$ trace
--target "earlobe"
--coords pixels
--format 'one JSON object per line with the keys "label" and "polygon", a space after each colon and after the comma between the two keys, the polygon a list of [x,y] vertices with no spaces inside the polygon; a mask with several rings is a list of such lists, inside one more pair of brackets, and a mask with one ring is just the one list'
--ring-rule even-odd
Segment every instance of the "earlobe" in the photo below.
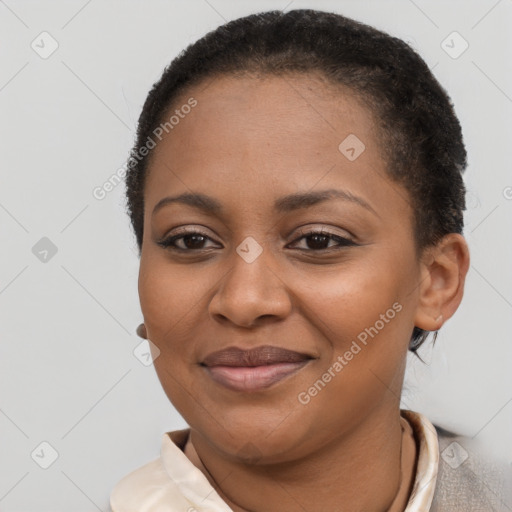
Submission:
{"label": "earlobe", "polygon": [[421,278],[419,298],[415,319],[415,326],[427,331],[436,331],[453,315],[459,306],[463,296],[465,280],[469,265],[469,249],[463,236],[456,233],[447,234],[433,247],[427,249],[422,258],[421,267]]}
{"label": "earlobe", "polygon": [[144,323],[142,323],[137,327],[136,332],[138,336],[144,339],[147,339],[147,333],[146,328]]}

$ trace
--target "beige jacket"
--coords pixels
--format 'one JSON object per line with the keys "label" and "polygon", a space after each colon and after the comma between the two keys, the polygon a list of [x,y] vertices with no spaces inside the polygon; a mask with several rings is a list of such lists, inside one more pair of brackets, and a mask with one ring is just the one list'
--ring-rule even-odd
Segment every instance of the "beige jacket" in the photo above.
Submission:
{"label": "beige jacket", "polygon": [[[475,450],[475,443],[465,437],[457,436],[431,424],[424,415],[402,409],[401,413],[411,425],[418,448],[417,471],[412,491],[405,512],[512,512],[512,473],[510,467],[490,464]],[[110,500],[112,512],[232,512],[231,508],[223,501],[204,475],[185,455],[183,450],[189,435],[189,429],[164,433],[160,457],[129,473],[112,490]]]}

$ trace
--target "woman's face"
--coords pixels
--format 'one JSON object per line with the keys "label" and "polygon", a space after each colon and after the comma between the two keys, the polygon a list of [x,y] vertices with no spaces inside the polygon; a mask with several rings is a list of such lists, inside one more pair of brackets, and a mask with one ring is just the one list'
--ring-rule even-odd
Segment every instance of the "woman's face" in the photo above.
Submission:
{"label": "woman's face", "polygon": [[[311,76],[299,75],[293,77],[239,78],[220,77],[189,89],[173,106],[182,115],[153,151],[145,192],[145,219],[139,281],[140,301],[149,339],[161,350],[154,363],[165,393],[187,422],[222,455],[241,459],[253,457],[265,461],[288,461],[311,453],[375,415],[396,414],[405,366],[405,358],[418,307],[420,268],[413,239],[413,214],[406,189],[388,178],[372,113],[349,93],[337,92]],[[293,351],[289,360],[274,348],[263,352],[263,357],[281,361],[269,368],[241,367],[232,354],[216,357],[210,354],[232,347],[246,350],[264,346]],[[209,200],[173,201],[166,199],[184,194],[202,194]],[[193,108],[180,109],[192,97],[198,102]],[[246,358],[244,364],[262,364]]]}

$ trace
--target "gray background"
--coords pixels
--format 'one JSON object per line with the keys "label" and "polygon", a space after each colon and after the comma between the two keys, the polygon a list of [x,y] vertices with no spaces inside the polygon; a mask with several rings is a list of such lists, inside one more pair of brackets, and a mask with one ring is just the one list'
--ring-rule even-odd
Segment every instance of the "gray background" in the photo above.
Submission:
{"label": "gray background", "polygon": [[[427,346],[420,352],[429,365],[410,358],[402,406],[425,413],[432,421],[480,440],[491,451],[512,463],[511,310],[512,306],[511,239],[512,210],[511,139],[512,90],[510,60],[512,0],[460,1],[239,1],[207,0],[182,1],[28,1],[0,0],[0,133],[1,147],[0,234],[2,243],[0,273],[0,511],[107,511],[110,490],[122,476],[159,455],[162,433],[186,426],[162,392],[152,366],[146,366],[132,353],[141,343],[134,331],[141,319],[137,294],[138,261],[135,243],[124,210],[123,185],[118,186],[100,201],[92,193],[123,165],[133,140],[136,120],[147,92],[165,66],[184,47],[223,22],[258,10],[313,7],[340,12],[385,30],[409,42],[422,55],[451,96],[462,124],[469,155],[466,231],[472,257],[465,297],[459,311],[443,328],[434,348]],[[441,43],[456,30],[470,45],[457,59],[447,53]],[[51,39],[40,40],[45,30],[60,46],[44,60],[30,45],[51,49]],[[446,41],[456,53],[464,42],[453,38]],[[46,470],[39,465],[51,462],[52,452],[45,440],[59,455]],[[58,250],[54,256],[47,240],[46,236]]]}

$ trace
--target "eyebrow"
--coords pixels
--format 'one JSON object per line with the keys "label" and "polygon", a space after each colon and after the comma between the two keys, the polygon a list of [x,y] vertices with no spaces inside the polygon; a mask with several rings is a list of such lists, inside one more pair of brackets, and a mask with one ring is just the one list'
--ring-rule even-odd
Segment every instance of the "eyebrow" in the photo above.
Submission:
{"label": "eyebrow", "polygon": [[[290,194],[277,199],[274,204],[274,210],[279,213],[286,213],[310,207],[328,200],[335,199],[339,199],[351,202],[360,205],[377,216],[379,216],[375,210],[362,198],[347,191],[336,189],[328,189],[320,191]],[[221,214],[223,210],[222,204],[217,200],[210,196],[200,193],[185,193],[175,196],[169,196],[162,199],[157,203],[153,210],[153,215],[165,206],[175,203],[183,204],[197,208],[207,213],[217,215]]]}

